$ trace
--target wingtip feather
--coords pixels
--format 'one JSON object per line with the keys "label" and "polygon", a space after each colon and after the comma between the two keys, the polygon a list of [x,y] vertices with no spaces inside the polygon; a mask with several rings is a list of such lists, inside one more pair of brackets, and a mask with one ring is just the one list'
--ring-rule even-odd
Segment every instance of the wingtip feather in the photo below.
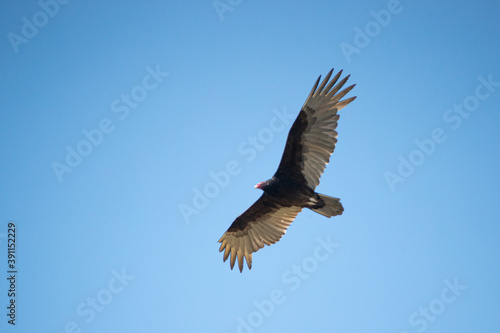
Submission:
{"label": "wingtip feather", "polygon": [[252,253],[248,253],[250,254],[247,254],[245,258],[246,258],[247,265],[249,270],[251,270],[252,266]]}
{"label": "wingtip feather", "polygon": [[238,251],[237,255],[238,259],[238,264],[240,272],[241,273],[242,273],[243,267],[243,255],[242,253]]}
{"label": "wingtip feather", "polygon": [[323,94],[328,94],[328,93],[335,83],[337,82],[343,71],[344,70],[340,70],[330,81],[326,88],[324,89]]}
{"label": "wingtip feather", "polygon": [[227,244],[225,250],[223,258],[223,262],[225,262],[228,258],[229,255],[231,251],[230,246],[231,245]]}
{"label": "wingtip feather", "polygon": [[328,82],[332,74],[334,69],[332,68],[329,72],[325,77],[321,83],[321,84],[318,88],[318,93],[320,93],[324,90],[323,89]]}

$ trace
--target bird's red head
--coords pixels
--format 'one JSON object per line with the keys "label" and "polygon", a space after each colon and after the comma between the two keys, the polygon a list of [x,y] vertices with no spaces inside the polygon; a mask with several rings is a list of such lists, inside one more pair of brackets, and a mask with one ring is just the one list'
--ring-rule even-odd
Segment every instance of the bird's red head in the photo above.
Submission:
{"label": "bird's red head", "polygon": [[265,181],[261,181],[263,182],[260,182],[254,186],[255,189],[259,189],[263,190],[267,185],[267,182]]}

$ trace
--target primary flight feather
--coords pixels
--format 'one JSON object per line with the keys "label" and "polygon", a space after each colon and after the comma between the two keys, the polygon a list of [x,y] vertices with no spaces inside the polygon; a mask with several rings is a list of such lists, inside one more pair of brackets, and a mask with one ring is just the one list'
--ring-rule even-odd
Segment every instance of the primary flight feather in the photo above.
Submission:
{"label": "primary flight feather", "polygon": [[339,116],[337,112],[357,97],[352,97],[341,100],[355,85],[349,86],[341,91],[349,76],[337,82],[343,71],[339,71],[332,79],[333,68],[319,85],[321,75],[314,85],[288,135],[283,155],[277,171],[271,179],[259,183],[254,187],[264,191],[261,197],[249,208],[235,220],[220,239],[220,252],[224,251],[223,261],[230,257],[230,265],[232,270],[237,259],[240,272],[242,272],[244,257],[250,270],[252,266],[252,254],[267,245],[273,244],[280,240],[297,215],[305,207],[327,217],[342,215],[343,209],[340,199],[317,193],[315,190],[335,148],[337,137],[336,127]]}

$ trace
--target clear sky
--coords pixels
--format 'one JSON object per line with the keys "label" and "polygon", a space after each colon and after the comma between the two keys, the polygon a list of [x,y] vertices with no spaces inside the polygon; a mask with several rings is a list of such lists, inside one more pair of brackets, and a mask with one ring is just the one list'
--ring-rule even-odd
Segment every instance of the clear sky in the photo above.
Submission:
{"label": "clear sky", "polygon": [[[490,1],[371,0],[362,4],[349,1],[120,1],[90,2],[44,0],[0,3],[0,143],[1,147],[0,180],[0,331],[5,332],[361,332],[499,332],[500,268],[499,157],[500,87],[500,4]],[[333,68],[352,75],[348,82],[358,84],[349,95],[359,97],[340,113],[338,145],[316,191],[341,198],[346,212],[330,220],[308,210],[300,214],[281,241],[254,254],[253,270],[231,271],[216,242],[234,220],[262,194],[252,186],[272,176],[280,160],[288,130],[317,77]],[[14,274],[8,267],[9,222],[16,229]],[[8,324],[11,300],[15,303],[15,326]],[[15,297],[8,296],[12,281]]]}

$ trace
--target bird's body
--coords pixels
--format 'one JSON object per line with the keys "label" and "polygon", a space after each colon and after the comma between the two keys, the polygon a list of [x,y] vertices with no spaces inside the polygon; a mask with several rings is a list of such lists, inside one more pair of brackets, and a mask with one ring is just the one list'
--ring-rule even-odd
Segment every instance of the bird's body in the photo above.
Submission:
{"label": "bird's body", "polygon": [[309,198],[315,193],[309,187],[300,182],[296,182],[291,178],[287,177],[279,178],[275,176],[262,185],[256,188],[262,189],[266,194],[272,197],[274,201],[283,205],[294,205],[305,206],[309,200]]}
{"label": "bird's body", "polygon": [[354,85],[338,92],[347,80],[348,76],[343,79],[334,86],[343,71],[341,71],[329,82],[333,68],[318,87],[320,77],[316,82],[304,105],[289,132],[284,152],[278,169],[272,178],[266,181],[258,183],[255,187],[264,191],[263,195],[246,211],[235,220],[220,240],[220,251],[224,251],[224,262],[230,255],[231,270],[237,258],[240,272],[243,268],[243,258],[247,260],[247,265],[251,270],[252,253],[257,251],[265,245],[270,245],[278,241],[284,234],[287,228],[303,208],[308,208],[327,217],[331,217],[342,214],[343,210],[340,199],[316,193],[315,189],[335,147],[337,135],[336,128],[339,117],[336,112],[351,102],[355,97],[340,101],[343,96],[352,89]]}

